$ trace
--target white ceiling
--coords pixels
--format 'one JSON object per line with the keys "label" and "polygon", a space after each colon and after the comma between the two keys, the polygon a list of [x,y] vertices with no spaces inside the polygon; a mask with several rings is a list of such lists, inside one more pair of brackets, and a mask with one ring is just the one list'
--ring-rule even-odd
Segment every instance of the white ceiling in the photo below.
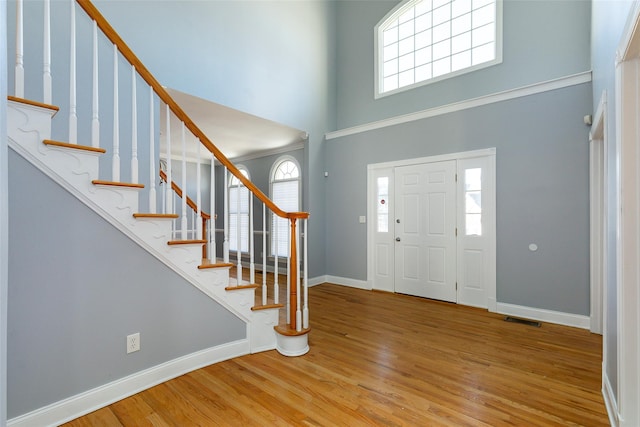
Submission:
{"label": "white ceiling", "polygon": [[[266,155],[272,152],[278,152],[289,146],[299,145],[307,139],[306,132],[246,113],[191,95],[169,88],[165,89],[193,121],[226,156],[231,159],[253,156]],[[174,158],[181,157],[182,143],[182,134],[181,125],[172,114],[171,123],[171,150]],[[190,159],[197,159],[199,145],[187,129],[186,134],[186,157]],[[160,147],[161,153],[166,153],[166,114],[163,110],[160,115]],[[201,159],[209,158],[203,146],[200,155]]]}

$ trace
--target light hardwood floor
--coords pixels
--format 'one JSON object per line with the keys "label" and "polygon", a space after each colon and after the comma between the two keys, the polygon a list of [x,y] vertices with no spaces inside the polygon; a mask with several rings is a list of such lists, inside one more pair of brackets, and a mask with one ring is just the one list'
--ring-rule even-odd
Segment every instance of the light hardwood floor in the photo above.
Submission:
{"label": "light hardwood floor", "polygon": [[310,289],[310,352],[303,357],[287,358],[274,351],[245,356],[206,367],[157,386],[71,422],[66,426],[268,426],[272,425],[357,426],[600,426],[609,424],[600,390],[602,338],[585,330],[544,323],[540,328],[503,321],[503,317],[483,310],[407,296],[354,289],[330,284],[323,284]]}

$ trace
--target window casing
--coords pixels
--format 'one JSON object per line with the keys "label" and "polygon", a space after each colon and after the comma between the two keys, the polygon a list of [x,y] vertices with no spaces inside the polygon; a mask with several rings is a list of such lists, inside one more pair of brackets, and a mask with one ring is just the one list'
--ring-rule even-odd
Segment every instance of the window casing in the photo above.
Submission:
{"label": "window casing", "polygon": [[[270,181],[271,191],[271,198],[276,205],[285,212],[293,212],[300,211],[300,169],[295,159],[291,157],[287,156],[279,159],[274,163],[271,173]],[[271,226],[271,243],[270,252],[272,256],[285,257],[289,257],[289,229],[290,225],[288,219],[279,217],[272,213]]]}
{"label": "window casing", "polygon": [[502,0],[405,0],[379,22],[375,30],[376,58],[375,70],[376,74],[375,93],[376,98],[413,88],[500,63],[502,59]]}
{"label": "window casing", "polygon": [[[248,253],[249,229],[249,212],[250,192],[238,178],[231,174],[228,185],[229,233],[229,250],[234,251],[238,251],[238,237],[240,240],[240,252]],[[248,170],[238,166],[239,171],[246,177],[249,178]]]}

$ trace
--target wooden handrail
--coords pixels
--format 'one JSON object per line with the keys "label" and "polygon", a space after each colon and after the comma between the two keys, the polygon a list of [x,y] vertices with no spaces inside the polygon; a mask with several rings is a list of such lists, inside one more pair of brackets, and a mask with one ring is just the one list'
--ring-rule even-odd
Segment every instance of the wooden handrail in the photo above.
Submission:
{"label": "wooden handrail", "polygon": [[129,63],[134,66],[140,76],[150,85],[161,100],[168,105],[173,113],[227,169],[245,185],[251,192],[277,215],[284,218],[304,219],[310,217],[308,212],[286,212],[282,210],[248,179],[235,166],[209,139],[195,124],[143,64],[93,4],[88,0],[75,0],[80,6],[98,26],[109,40],[114,44]]}
{"label": "wooden handrail", "polygon": [[[172,190],[181,198],[183,197],[183,192],[181,188],[172,180],[171,185]],[[197,206],[195,202],[187,195],[186,200],[187,205],[194,211],[197,212]],[[167,182],[167,177],[166,173],[161,169],[159,173],[161,179],[165,182]],[[201,214],[202,218],[208,220],[211,216],[205,212],[201,210]]]}

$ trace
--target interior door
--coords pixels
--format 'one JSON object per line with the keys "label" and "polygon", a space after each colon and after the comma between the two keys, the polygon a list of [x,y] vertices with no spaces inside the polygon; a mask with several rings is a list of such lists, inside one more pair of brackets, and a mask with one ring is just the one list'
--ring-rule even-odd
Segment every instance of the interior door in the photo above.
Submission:
{"label": "interior door", "polygon": [[395,171],[395,292],[452,302],[457,302],[456,279],[456,160],[397,167]]}

